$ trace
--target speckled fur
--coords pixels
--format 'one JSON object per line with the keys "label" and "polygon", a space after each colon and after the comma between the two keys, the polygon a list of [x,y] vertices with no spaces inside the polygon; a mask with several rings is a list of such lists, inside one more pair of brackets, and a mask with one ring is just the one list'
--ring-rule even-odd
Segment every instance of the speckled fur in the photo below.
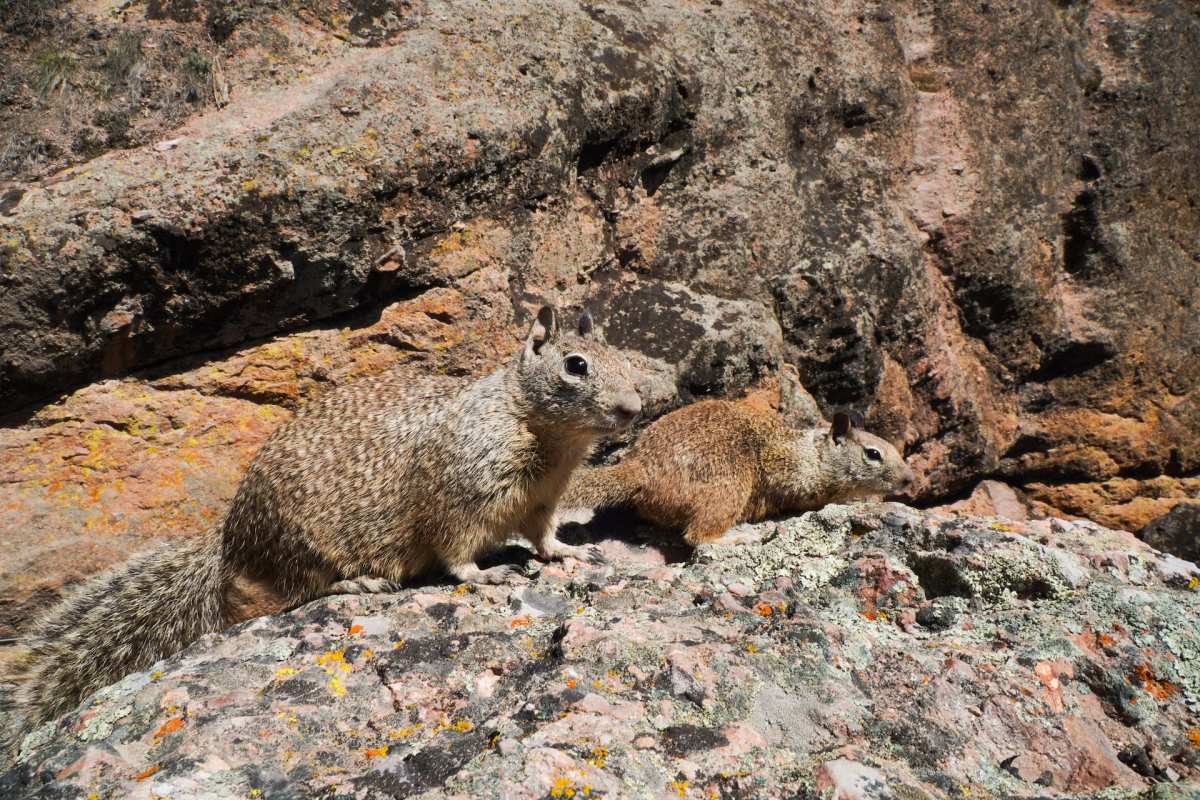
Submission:
{"label": "speckled fur", "polygon": [[[828,428],[800,430],[789,428],[777,412],[733,401],[711,400],[698,402],[668,414],[647,427],[621,464],[576,471],[562,502],[562,508],[592,508],[621,505],[632,507],[645,519],[663,527],[683,530],[687,541],[694,545],[715,540],[736,523],[754,521],[785,511],[811,510],[857,497],[889,493],[912,477],[900,453],[883,439],[853,427],[837,438]],[[866,448],[879,450],[881,461],[867,459]]]}
{"label": "speckled fur", "polygon": [[[542,558],[598,558],[597,550],[560,543],[550,522],[568,478],[599,437],[628,426],[641,407],[624,358],[592,337],[590,315],[570,334],[560,332],[553,308],[542,308],[519,355],[509,365],[471,383],[441,377],[417,383],[397,373],[363,380],[326,393],[278,429],[256,455],[222,523],[207,535],[148,552],[85,584],[37,624],[27,638],[22,674],[18,678],[17,705],[31,725],[73,709],[87,693],[173,653],[200,636],[251,617],[288,608],[324,594],[359,591],[388,591],[420,573],[443,569],[464,581],[497,582],[521,578],[511,566],[480,570],[475,559],[516,532],[530,539]],[[564,367],[567,356],[584,356],[590,368],[587,377],[574,376]]]}

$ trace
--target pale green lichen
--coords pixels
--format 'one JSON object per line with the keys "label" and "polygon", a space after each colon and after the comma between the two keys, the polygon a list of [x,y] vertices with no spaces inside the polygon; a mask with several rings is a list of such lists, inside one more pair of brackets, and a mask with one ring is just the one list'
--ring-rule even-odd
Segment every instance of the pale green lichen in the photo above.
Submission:
{"label": "pale green lichen", "polygon": [[856,513],[852,506],[830,505],[819,511],[784,520],[761,523],[751,527],[763,535],[762,545],[707,545],[699,547],[694,558],[697,564],[716,566],[722,576],[748,576],[753,583],[761,585],[777,577],[786,576],[800,589],[812,589],[826,585],[848,564],[839,554],[844,548],[852,529],[850,520]]}
{"label": "pale green lichen", "polygon": [[127,717],[133,710],[133,704],[118,706],[105,706],[97,713],[88,719],[76,737],[82,741],[97,741],[106,739],[111,736],[115,727],[119,721]]}

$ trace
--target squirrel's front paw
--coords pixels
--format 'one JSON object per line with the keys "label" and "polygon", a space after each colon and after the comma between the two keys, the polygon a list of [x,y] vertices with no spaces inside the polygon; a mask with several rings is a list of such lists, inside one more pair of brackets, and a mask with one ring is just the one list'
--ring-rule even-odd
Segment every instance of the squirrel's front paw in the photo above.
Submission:
{"label": "squirrel's front paw", "polygon": [[591,565],[606,565],[609,561],[597,545],[571,546],[555,540],[547,546],[543,547],[539,555],[545,560],[561,560],[569,557]]}
{"label": "squirrel's front paw", "polygon": [[610,562],[599,546],[595,545],[587,545],[576,548],[577,552],[572,554],[572,556],[586,563],[596,566],[605,566]]}

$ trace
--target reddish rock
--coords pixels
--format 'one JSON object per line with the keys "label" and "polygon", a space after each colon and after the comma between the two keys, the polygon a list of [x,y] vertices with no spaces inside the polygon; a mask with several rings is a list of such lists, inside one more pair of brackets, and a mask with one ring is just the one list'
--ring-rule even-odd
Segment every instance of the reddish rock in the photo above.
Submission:
{"label": "reddish rock", "polygon": [[[936,502],[998,479],[1029,498],[1036,512],[1089,517],[1110,526],[1138,528],[1195,493],[1200,456],[1194,242],[1200,234],[1198,24],[1187,3],[1027,5],[1000,15],[988,3],[917,8],[748,6],[737,0],[696,8],[669,0],[605,9],[569,5],[545,16],[514,0],[483,16],[469,6],[412,2],[226,10],[221,4],[159,3],[153,19],[53,4],[16,5],[0,28],[7,69],[0,128],[13,141],[1,158],[0,407],[18,427],[58,393],[149,369],[171,385],[200,362],[217,367],[209,385],[225,395],[291,407],[338,366],[317,328],[347,327],[358,354],[342,378],[413,358],[423,369],[475,373],[537,298],[598,305],[620,322],[612,336],[647,369],[650,416],[692,397],[739,392],[788,359],[814,401],[799,417],[852,405],[909,452],[918,475],[909,498]],[[228,362],[229,352],[300,330],[292,366]],[[394,320],[384,310],[426,292],[433,316]],[[475,317],[495,312],[490,338],[479,340],[454,292]],[[452,49],[453,71],[423,57],[451,40],[474,45]]]}
{"label": "reddish rock", "polygon": [[1016,492],[1009,486],[999,481],[987,480],[978,484],[968,499],[937,508],[941,510],[974,516],[995,516],[1018,521],[1023,521],[1029,519],[1028,509]]}

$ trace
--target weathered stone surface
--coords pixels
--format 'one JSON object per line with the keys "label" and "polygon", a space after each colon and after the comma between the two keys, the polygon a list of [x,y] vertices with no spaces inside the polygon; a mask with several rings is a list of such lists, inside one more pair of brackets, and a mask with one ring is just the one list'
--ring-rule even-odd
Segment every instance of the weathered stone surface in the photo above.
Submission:
{"label": "weathered stone surface", "polygon": [[[656,2],[600,6],[553,0],[260,5],[225,2],[156,4],[104,14],[86,3],[6,5],[4,48],[14,66],[0,127],[30,152],[7,165],[0,233],[0,408],[14,410],[84,383],[158,364],[160,369],[314,324],[341,325],[356,308],[368,316],[433,287],[457,288],[481,272],[506,282],[498,305],[528,304],[535,297],[611,305],[628,323],[621,341],[658,362],[687,365],[679,396],[738,389],[783,355],[824,410],[853,404],[913,455],[921,479],[912,491],[920,501],[957,500],[986,478],[1024,490],[1037,510],[1086,516],[1134,530],[1198,490],[1200,423],[1196,262],[1200,255],[1200,20],[1184,0],[1143,8],[1117,3],[1033,3],[1002,10],[989,4],[788,4]],[[669,313],[677,296],[739,332],[708,341]],[[203,98],[188,100],[182,65],[206,60]],[[83,121],[64,110],[92,104],[109,116]]]}
{"label": "weathered stone surface", "polygon": [[[1165,582],[1159,566],[1166,558],[1129,535],[1084,522],[1028,522],[929,514],[889,505],[840,506],[762,525],[764,545],[703,547],[690,561],[677,560],[665,535],[616,518],[591,525],[613,563],[600,569],[575,562],[544,565],[531,586],[518,587],[423,586],[392,595],[337,597],[207,637],[183,653],[101,691],[70,715],[29,734],[19,763],[0,776],[6,797],[203,797],[207,796],[506,797],[1040,797],[1187,797],[1200,777],[1200,633],[1195,625],[1200,592]],[[949,599],[967,612],[934,625],[905,620]],[[500,557],[523,562],[529,551],[511,547]]]}
{"label": "weathered stone surface", "polygon": [[1189,561],[1200,562],[1200,503],[1181,503],[1169,512],[1150,523],[1138,533],[1138,537],[1154,548]]}
{"label": "weathered stone surface", "polygon": [[[477,375],[504,359],[538,301],[590,307],[639,367],[648,418],[695,397],[738,392],[765,378],[761,401],[776,405],[770,370],[790,360],[807,390],[784,413],[810,422],[840,405],[863,409],[872,427],[904,447],[920,477],[910,499],[978,514],[1082,517],[1132,531],[1200,494],[1200,281],[1200,21],[1190,3],[849,3],[653,2],[597,5],[558,0],[293,3],[165,0],[148,4],[0,2],[0,476],[0,638],[18,632],[66,586],[158,538],[196,533],[219,519],[253,450],[298,403],[332,385],[385,369]],[[835,518],[763,548],[777,563],[703,554],[687,569],[655,550],[608,549],[670,590],[671,625],[708,624],[689,597],[738,621],[731,630],[684,641],[662,632],[664,667],[648,654],[633,661],[657,682],[635,698],[602,695],[632,739],[618,778],[674,797],[714,778],[696,752],[729,764],[718,791],[794,792],[800,784],[862,794],[876,772],[935,796],[990,785],[1000,794],[1079,793],[1106,781],[1129,787],[1195,770],[1176,703],[1193,643],[1162,616],[1191,589],[1194,566],[1084,522],[915,520],[896,511],[910,542],[887,547],[870,523],[847,551]],[[494,743],[518,767],[461,790],[574,778],[580,756],[550,734],[529,744],[518,725]],[[804,631],[782,644],[742,619],[767,573],[793,559],[792,590],[811,593]],[[507,673],[516,641],[504,630],[496,656],[436,703],[494,702],[502,720],[525,689]],[[422,786],[461,762],[494,765],[472,739],[466,749],[421,749],[414,766],[368,758],[379,785]],[[582,576],[548,565],[534,595],[515,603],[539,643],[559,629],[559,601],[575,602]],[[618,652],[629,632],[583,591],[601,627],[567,630],[563,664],[597,662],[591,645]],[[475,603],[446,626],[503,624],[512,597],[447,599],[438,591],[405,595],[417,604]],[[727,688],[714,665],[756,674],[752,705],[727,714],[706,710]],[[153,765],[128,743],[81,762],[135,775]],[[549,701],[535,669],[528,686],[554,713],[611,714],[596,698]],[[892,635],[930,683],[914,689],[880,654]],[[757,635],[784,654],[780,684],[741,648]],[[613,612],[631,615],[644,596],[607,582]],[[797,664],[820,665],[821,692],[798,696]],[[337,750],[295,781],[337,781]],[[217,795],[258,786],[231,766]],[[974,681],[997,691],[958,702],[942,697]],[[399,601],[353,600],[387,621]],[[1006,657],[996,676],[959,656],[961,644],[982,664]],[[317,629],[309,608],[289,618],[296,631]],[[650,698],[699,710],[636,710]],[[222,646],[256,657],[244,631]],[[842,721],[813,725],[814,708],[833,708]],[[763,748],[782,748],[800,760],[768,763]],[[720,561],[744,571],[706,584]],[[266,713],[228,685],[252,719]]]}

